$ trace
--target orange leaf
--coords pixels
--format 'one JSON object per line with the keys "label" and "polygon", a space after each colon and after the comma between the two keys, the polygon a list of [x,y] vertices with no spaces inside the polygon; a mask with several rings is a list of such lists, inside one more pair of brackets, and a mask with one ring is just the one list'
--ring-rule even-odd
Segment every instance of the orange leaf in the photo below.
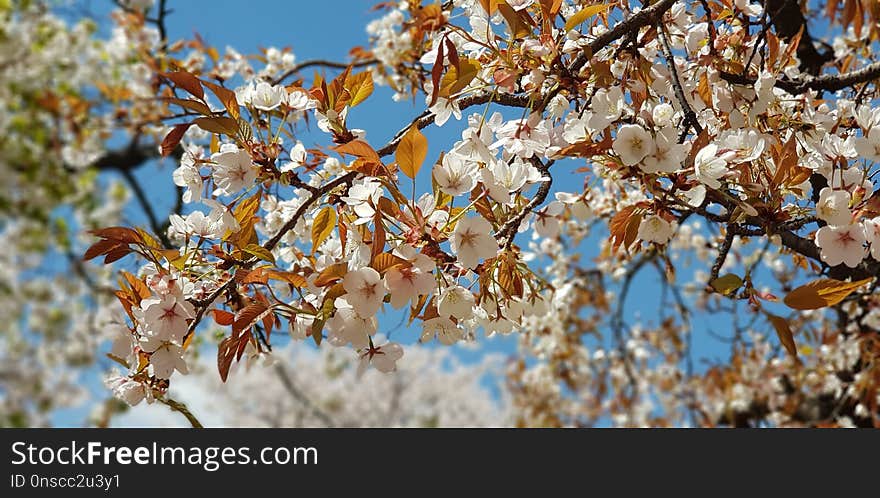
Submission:
{"label": "orange leaf", "polygon": [[837,305],[853,292],[873,279],[869,278],[853,282],[848,282],[825,278],[816,280],[792,290],[784,299],[784,303],[792,308],[800,310],[811,310]]}
{"label": "orange leaf", "polygon": [[427,155],[428,145],[427,140],[419,130],[417,126],[412,126],[404,135],[401,139],[395,154],[395,158],[400,169],[404,174],[414,180]]}
{"label": "orange leaf", "polygon": [[313,223],[311,232],[312,242],[312,253],[329,237],[336,225],[337,218],[335,210],[329,206],[324,206],[315,217]]}
{"label": "orange leaf", "polygon": [[227,111],[234,120],[237,120],[240,116],[240,111],[238,102],[234,92],[228,89],[213,83],[204,80],[200,80],[203,85],[209,88],[225,107]]}
{"label": "orange leaf", "polygon": [[332,149],[341,154],[346,154],[365,159],[370,162],[381,163],[381,160],[377,152],[366,142],[360,139],[356,139],[332,148]]}
{"label": "orange leaf", "polygon": [[793,334],[786,320],[779,316],[767,313],[766,316],[775,329],[779,338],[780,342],[791,356],[796,359],[798,358],[796,345],[793,338]]}
{"label": "orange leaf", "polygon": [[354,107],[368,98],[372,93],[374,88],[372,72],[368,70],[348,77],[344,82],[344,86],[351,96],[351,100],[347,103],[350,107]]}
{"label": "orange leaf", "polygon": [[322,270],[314,281],[314,286],[323,287],[345,276],[348,270],[348,263],[336,263],[329,266]]}

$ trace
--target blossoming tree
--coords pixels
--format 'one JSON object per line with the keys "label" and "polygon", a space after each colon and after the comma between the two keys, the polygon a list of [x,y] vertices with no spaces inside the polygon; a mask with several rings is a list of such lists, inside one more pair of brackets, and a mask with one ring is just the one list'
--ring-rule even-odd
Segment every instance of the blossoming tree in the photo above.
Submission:
{"label": "blossoming tree", "polygon": [[[112,290],[118,312],[95,327],[114,336],[110,357],[124,370],[107,379],[109,389],[130,404],[159,400],[199,422],[167,393],[199,351],[214,350],[219,380],[225,382],[243,358],[271,357],[281,329],[301,348],[338,348],[365,369],[391,376],[412,349],[483,341],[482,335],[518,334],[521,354],[508,368],[508,385],[517,423],[526,426],[760,425],[869,426],[880,424],[876,278],[880,263],[880,207],[873,191],[874,161],[880,158],[880,112],[873,108],[880,65],[870,58],[878,44],[880,11],[871,0],[832,0],[821,8],[794,0],[596,1],[542,0],[456,0],[439,3],[408,1],[384,3],[367,27],[372,45],[352,50],[347,61],[296,61],[291,51],[269,48],[253,59],[194,40],[170,41],[165,28],[166,2],[120,2],[114,71],[84,75],[98,91],[71,98],[68,87],[29,78],[39,129],[14,129],[32,141],[61,125],[58,138],[45,137],[36,150],[60,147],[57,163],[44,166],[83,190],[80,170],[118,170],[145,212],[148,227],[125,226],[102,212],[83,259],[129,266]],[[349,126],[377,85],[388,85],[398,99],[424,101],[424,113],[370,132]],[[132,170],[155,155],[171,157],[180,201],[166,223],[133,178]],[[659,277],[657,301],[637,303],[653,317],[631,320],[626,300],[646,271]],[[715,332],[724,329],[717,342],[729,345],[729,358],[696,364],[693,343]],[[419,332],[401,343],[381,339],[390,312],[398,309]],[[428,147],[428,127],[455,127],[460,140]],[[106,305],[107,277],[82,288]],[[130,145],[118,151],[106,146],[117,130],[124,130]],[[38,192],[49,183],[42,174],[20,179]],[[315,127],[322,142],[307,146],[302,137]],[[42,194],[55,203],[73,198]],[[72,71],[101,71],[97,64]]]}

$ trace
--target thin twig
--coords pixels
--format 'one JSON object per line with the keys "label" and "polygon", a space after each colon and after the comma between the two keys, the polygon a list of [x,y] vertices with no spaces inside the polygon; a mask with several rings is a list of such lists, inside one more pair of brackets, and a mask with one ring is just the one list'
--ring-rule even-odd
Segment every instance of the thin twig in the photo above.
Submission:
{"label": "thin twig", "polygon": [[682,109],[684,116],[681,123],[682,129],[678,141],[679,144],[683,144],[692,126],[698,135],[703,130],[696,116],[687,99],[679,77],[678,72],[668,39],[665,31],[665,27],[660,23],[657,28],[658,33],[666,62],[669,67],[675,95]]}
{"label": "thin twig", "polygon": [[182,414],[190,423],[193,428],[203,428],[203,426],[197,418],[192,414],[184,403],[175,400],[166,396],[156,398],[159,402]]}
{"label": "thin twig", "polygon": [[345,63],[319,59],[313,59],[295,65],[290,69],[271,82],[275,85],[279,84],[289,77],[306,68],[316,66],[329,68],[344,69],[348,68],[350,66],[353,68],[359,68],[374,65],[380,62],[376,59],[371,59],[349,63]]}

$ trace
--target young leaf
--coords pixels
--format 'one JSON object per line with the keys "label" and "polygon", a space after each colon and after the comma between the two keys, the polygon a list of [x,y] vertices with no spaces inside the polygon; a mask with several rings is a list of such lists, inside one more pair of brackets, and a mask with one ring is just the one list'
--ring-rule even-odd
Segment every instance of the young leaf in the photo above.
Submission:
{"label": "young leaf", "polygon": [[192,123],[186,123],[184,124],[180,124],[174,127],[165,137],[161,144],[161,156],[166,157],[177,147],[186,131],[188,130]]}
{"label": "young leaf", "polygon": [[569,31],[589,18],[605,11],[609,9],[612,5],[611,3],[599,3],[584,8],[567,19],[565,25],[565,31]]}
{"label": "young leaf", "polygon": [[213,83],[204,80],[200,80],[203,85],[209,88],[225,107],[227,111],[234,120],[237,120],[240,116],[240,111],[238,102],[234,92],[228,89]]}
{"label": "young leaf", "polygon": [[201,100],[204,100],[204,91],[198,78],[191,74],[185,71],[177,71],[175,72],[170,72],[162,73],[162,76],[173,82],[177,87],[186,91]]}
{"label": "young leaf", "polygon": [[348,104],[350,107],[354,107],[368,98],[372,93],[374,88],[372,72],[368,70],[348,77],[343,85],[352,97]]}
{"label": "young leaf", "polygon": [[784,299],[784,303],[792,308],[800,310],[813,310],[836,305],[857,289],[872,280],[872,278],[851,282],[840,281],[826,278],[812,281],[791,291]]}
{"label": "young leaf", "polygon": [[465,59],[458,64],[458,67],[450,67],[446,74],[442,78],[440,86],[440,95],[446,97],[456,94],[468,86],[482,68],[478,61],[471,59]]}
{"label": "young leaf", "polygon": [[262,260],[268,261],[274,265],[276,262],[274,256],[270,251],[263,247],[257,244],[250,244],[243,248],[243,251],[256,257]]}
{"label": "young leaf", "polygon": [[734,274],[726,274],[711,281],[710,286],[717,292],[724,295],[729,295],[738,289],[743,285],[743,280],[738,276]]}
{"label": "young leaf", "polygon": [[223,326],[227,326],[231,325],[234,321],[235,317],[233,313],[224,310],[218,309],[213,309],[212,311],[215,322],[219,325]]}
{"label": "young leaf", "polygon": [[332,232],[336,225],[337,218],[335,210],[331,206],[326,206],[317,214],[313,222],[311,234],[312,238],[312,249],[313,253],[329,236]]}
{"label": "young leaf", "polygon": [[779,316],[767,313],[766,316],[776,331],[779,338],[780,342],[791,356],[796,359],[798,358],[796,345],[793,338],[793,334],[786,320]]}
{"label": "young leaf", "polygon": [[230,136],[234,136],[238,134],[239,130],[238,122],[234,119],[227,117],[199,117],[192,122],[204,130],[212,133],[221,134],[225,134]]}
{"label": "young leaf", "polygon": [[381,160],[377,152],[366,142],[360,139],[356,139],[332,148],[338,153],[350,155],[361,158],[373,163],[380,164]]}
{"label": "young leaf", "polygon": [[268,307],[267,304],[259,301],[254,301],[246,306],[238,312],[235,320],[232,325],[233,337],[239,337],[241,333],[249,329],[258,322],[262,320],[266,313],[271,312],[271,308]]}
{"label": "young leaf", "polygon": [[612,219],[610,223],[610,229],[612,244],[612,250],[616,252],[621,245],[627,252],[636,239],[638,228],[642,218],[642,214],[637,205],[630,205],[618,212]]}
{"label": "young leaf", "polygon": [[190,99],[170,98],[163,98],[162,100],[171,104],[175,104],[183,108],[209,117],[212,113],[209,107],[202,102]]}
{"label": "young leaf", "polygon": [[344,262],[342,263],[336,263],[329,266],[322,270],[315,280],[314,285],[319,287],[323,287],[338,280],[339,279],[345,276],[348,270],[348,264]]}
{"label": "young leaf", "polygon": [[428,144],[426,139],[416,126],[412,126],[402,137],[395,154],[395,158],[400,169],[408,177],[414,179],[421,167],[427,155]]}
{"label": "young leaf", "polygon": [[440,82],[444,65],[444,56],[445,44],[441,42],[437,48],[437,55],[431,72],[432,78],[432,93],[429,105],[430,107],[435,105],[439,94],[440,86]]}

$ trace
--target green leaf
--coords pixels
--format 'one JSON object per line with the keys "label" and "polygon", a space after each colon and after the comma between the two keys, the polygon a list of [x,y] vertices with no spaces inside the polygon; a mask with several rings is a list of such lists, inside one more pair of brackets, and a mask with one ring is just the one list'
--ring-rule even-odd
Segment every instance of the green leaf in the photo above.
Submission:
{"label": "green leaf", "polygon": [[270,251],[263,247],[257,244],[249,244],[242,250],[245,252],[261,259],[269,262],[274,265],[276,262],[274,256]]}
{"label": "green leaf", "polygon": [[734,274],[726,274],[711,281],[710,286],[717,292],[726,296],[731,294],[741,287],[743,284],[743,280],[738,276]]}

